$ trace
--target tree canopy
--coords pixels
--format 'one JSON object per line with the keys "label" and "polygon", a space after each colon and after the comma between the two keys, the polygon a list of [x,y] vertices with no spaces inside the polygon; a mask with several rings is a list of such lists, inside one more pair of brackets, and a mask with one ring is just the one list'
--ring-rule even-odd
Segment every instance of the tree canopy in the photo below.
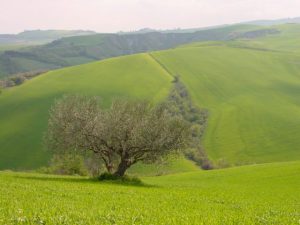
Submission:
{"label": "tree canopy", "polygon": [[46,143],[49,149],[55,153],[91,151],[102,159],[106,167],[108,172],[119,176],[123,176],[128,168],[134,164],[140,161],[148,163],[154,162],[174,151],[184,148],[188,145],[190,138],[190,125],[178,116],[172,116],[168,111],[166,105],[160,104],[154,105],[147,101],[114,100],[108,109],[102,108],[98,97],[75,96],[65,96],[61,99],[56,101],[50,112],[50,116],[46,138]]}

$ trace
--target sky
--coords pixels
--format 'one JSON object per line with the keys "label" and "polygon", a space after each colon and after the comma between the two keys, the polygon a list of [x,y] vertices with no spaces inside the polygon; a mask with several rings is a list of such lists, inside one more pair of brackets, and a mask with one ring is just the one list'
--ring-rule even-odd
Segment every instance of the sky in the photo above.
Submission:
{"label": "sky", "polygon": [[276,19],[300,16],[300,0],[0,0],[0,33],[16,33],[26,30],[43,29],[65,29],[70,30],[74,29],[93,30],[99,32],[133,31],[143,28],[165,29],[184,28],[192,28],[235,23],[245,21],[264,19]]}

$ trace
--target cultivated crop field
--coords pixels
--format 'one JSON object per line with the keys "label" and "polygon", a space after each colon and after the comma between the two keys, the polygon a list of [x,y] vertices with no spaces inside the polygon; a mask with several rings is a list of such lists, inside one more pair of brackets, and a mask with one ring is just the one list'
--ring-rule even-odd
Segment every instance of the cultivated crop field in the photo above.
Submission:
{"label": "cultivated crop field", "polygon": [[151,54],[172,73],[178,75],[189,91],[194,101],[198,106],[209,110],[208,126],[205,132],[203,143],[209,156],[216,160],[223,159],[231,164],[247,164],[294,160],[300,158],[299,148],[300,144],[299,132],[300,128],[300,109],[299,105],[300,93],[300,56],[294,53],[271,51],[229,46],[224,43],[210,43],[197,46],[196,44],[166,51],[155,52]]}
{"label": "cultivated crop field", "polygon": [[86,178],[53,176],[25,173],[0,172],[0,224],[165,224],[296,224],[300,224],[300,162],[290,162],[248,166],[212,171],[197,171],[158,177],[143,177],[143,185],[102,182],[93,181]]}

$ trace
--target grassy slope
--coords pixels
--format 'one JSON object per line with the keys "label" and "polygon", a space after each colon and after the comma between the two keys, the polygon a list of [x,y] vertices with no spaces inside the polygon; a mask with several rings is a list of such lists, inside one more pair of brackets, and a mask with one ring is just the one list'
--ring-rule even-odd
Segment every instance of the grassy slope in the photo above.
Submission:
{"label": "grassy slope", "polygon": [[[112,57],[130,54],[172,48],[182,44],[197,41],[220,40],[226,40],[232,38],[232,33],[242,33],[253,30],[263,29],[263,27],[252,25],[247,25],[235,25],[199,31],[194,33],[178,33],[172,34],[164,33],[126,34],[121,35],[117,34],[100,34],[84,36],[78,36],[61,39],[46,45],[31,47],[10,53],[1,54],[1,45],[0,48],[0,77],[5,77],[13,74],[36,70],[43,70],[66,67],[67,66],[77,65],[89,62]],[[55,31],[41,31],[40,35],[45,37],[49,35],[49,38],[57,35]],[[26,35],[35,40],[36,36],[39,36],[39,32],[33,32]]]}
{"label": "grassy slope", "polygon": [[182,156],[178,156],[180,157],[171,157],[167,160],[165,162],[154,164],[145,164],[139,163],[135,165],[134,165],[130,168],[129,169],[127,173],[132,176],[159,176],[169,174],[173,174],[187,172],[198,171],[201,169],[195,163],[189,160]]}
{"label": "grassy slope", "polygon": [[0,224],[15,224],[21,222],[31,224],[154,224],[271,224],[299,224],[300,216],[299,194],[300,184],[300,163],[296,162],[271,164],[248,166],[223,170],[192,172],[166,176],[145,178],[143,180],[148,186],[129,186],[120,184],[100,183],[88,180],[84,178],[51,176],[32,174],[26,174],[6,172],[0,172]]}
{"label": "grassy slope", "polygon": [[300,24],[285,24],[281,25],[273,26],[271,27],[276,29],[281,32],[280,33],[275,35],[270,35],[265,37],[257,38],[258,39],[243,40],[244,44],[247,44],[251,46],[278,50],[283,51],[296,52],[300,53]]}
{"label": "grassy slope", "polygon": [[0,169],[7,168],[34,168],[43,164],[47,161],[48,157],[46,153],[42,150],[42,137],[47,125],[48,112],[55,99],[66,93],[77,93],[91,95],[97,95],[103,97],[103,104],[107,106],[113,97],[121,96],[124,97],[147,98],[153,99],[157,101],[167,95],[172,79],[152,58],[145,54],[116,58],[84,65],[53,71],[35,78],[27,82],[23,85],[6,90],[0,95],[0,122],[1,126],[0,133]]}
{"label": "grassy slope", "polygon": [[[265,51],[235,47],[246,45],[246,47],[284,49],[290,50],[295,43],[289,40],[298,39],[296,25],[282,25],[277,27],[283,32],[279,35],[272,35],[267,38],[262,38],[251,40],[244,40],[237,42],[223,42],[197,43],[184,46],[178,49],[153,53],[156,57],[166,65],[174,74],[178,72],[189,89],[196,103],[210,110],[211,114],[204,143],[210,156],[215,159],[223,158],[232,163],[246,163],[280,161],[299,159],[299,139],[297,135],[300,129],[299,110],[299,85],[300,57],[295,53],[289,53]],[[54,71],[28,82],[24,85],[5,91],[0,98],[0,121],[1,125],[0,136],[0,168],[26,168],[35,167],[42,164],[47,158],[41,150],[41,137],[46,125],[47,112],[55,97],[71,92],[103,95],[107,105],[111,96],[130,96],[151,97],[161,90],[163,94],[156,94],[161,97],[167,94],[167,90],[170,84],[165,72],[162,68],[146,55],[139,55],[108,60],[100,62]],[[76,37],[81,42],[83,37]],[[140,75],[144,79],[137,79]],[[23,64],[29,63],[24,60]]]}
{"label": "grassy slope", "polygon": [[281,161],[300,159],[300,140],[299,136],[300,128],[300,63],[300,58],[295,54],[227,47],[221,46],[184,47],[176,49],[154,53],[155,57],[161,61],[172,73],[179,75],[188,88],[193,98],[198,105],[209,109],[210,113],[209,123],[204,140],[204,144],[209,155],[214,159],[222,158],[231,163],[251,163]]}

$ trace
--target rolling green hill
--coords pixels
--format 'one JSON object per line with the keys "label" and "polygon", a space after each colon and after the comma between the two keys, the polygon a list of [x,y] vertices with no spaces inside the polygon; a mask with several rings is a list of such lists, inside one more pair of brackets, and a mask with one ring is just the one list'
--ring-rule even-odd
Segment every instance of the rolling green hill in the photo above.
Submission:
{"label": "rolling green hill", "polygon": [[256,40],[252,40],[252,44],[255,44],[259,46],[263,46],[268,48],[283,51],[296,52],[300,53],[300,24],[284,24],[282,25],[278,25],[273,27],[279,31],[281,32],[277,35],[270,36],[266,37],[261,37]]}
{"label": "rolling green hill", "polygon": [[144,185],[140,185],[92,181],[81,177],[68,177],[6,172],[0,172],[0,224],[7,224],[126,224],[202,224],[217,225],[221,224],[228,225],[236,224],[240,225],[267,224],[299,224],[300,217],[299,213],[300,209],[299,201],[300,197],[300,163],[296,162],[246,166],[222,170],[190,172],[165,176],[143,178]]}
{"label": "rolling green hill", "polygon": [[208,155],[215,160],[223,159],[231,164],[257,163],[300,159],[300,62],[300,55],[291,53],[242,48],[228,46],[224,43],[192,45],[166,51],[156,52],[152,55],[172,73],[178,75],[187,87],[194,101],[201,107],[208,109],[210,113],[208,124],[203,142]]}
{"label": "rolling green hill", "polygon": [[20,86],[4,90],[0,97],[0,169],[11,168],[23,169],[26,168],[35,168],[45,164],[49,158],[46,152],[43,151],[42,144],[42,137],[47,125],[48,112],[55,99],[66,93],[77,93],[101,96],[103,100],[103,105],[108,105],[112,98],[119,96],[125,97],[146,98],[158,101],[167,95],[173,78],[168,74],[147,54],[136,55],[106,60],[89,64],[67,68],[50,72],[33,79]]}
{"label": "rolling green hill", "polygon": [[42,46],[32,47],[28,47],[21,50],[14,50],[6,51],[0,54],[0,78],[13,74],[30,71],[52,69],[81,64],[93,61],[124,55],[171,48],[184,44],[199,41],[205,41],[228,40],[245,37],[260,37],[277,33],[276,29],[256,26],[254,25],[235,25],[218,28],[198,31],[191,33],[165,33],[155,32],[136,34],[97,34],[93,35],[64,38]]}
{"label": "rolling green hill", "polygon": [[22,48],[30,46],[30,44],[12,44],[6,45],[8,44],[3,44],[1,45],[0,43],[0,52],[2,52],[10,50],[15,50],[22,49]]}
{"label": "rolling green hill", "polygon": [[95,34],[96,33],[92,31],[74,30],[28,30],[30,31],[26,31],[16,34],[0,34],[0,46],[10,45],[12,45],[10,46],[23,44],[24,45],[38,45],[47,43],[64,37],[79,36]]}
{"label": "rolling green hill", "polygon": [[287,18],[271,20],[259,20],[242,23],[245,24],[250,24],[266,26],[276,25],[287,24],[300,24],[300,17],[296,17],[292,18]]}
{"label": "rolling green hill", "polygon": [[[300,100],[300,53],[290,50],[297,49],[297,42],[290,41],[298,38],[297,31],[289,25],[281,25],[276,28],[281,32],[271,37],[262,37],[258,30],[246,32],[236,41],[203,42],[184,45],[173,49],[145,54],[128,56],[52,71],[26,82],[20,86],[4,90],[0,97],[0,169],[9,168],[21,169],[26,168],[35,168],[44,164],[48,159],[47,153],[42,150],[42,137],[47,125],[48,110],[55,99],[65,93],[75,93],[103,96],[104,105],[108,105],[112,97],[119,96],[145,98],[150,98],[158,101],[167,96],[173,76],[178,75],[187,88],[193,100],[199,107],[207,109],[210,113],[207,127],[202,142],[209,157],[216,162],[220,160],[233,165],[296,160],[300,158]],[[83,42],[80,36],[76,40],[83,45],[88,45],[92,41]],[[233,27],[227,27],[226,33],[232,32]],[[99,38],[94,38],[95,44]]]}

